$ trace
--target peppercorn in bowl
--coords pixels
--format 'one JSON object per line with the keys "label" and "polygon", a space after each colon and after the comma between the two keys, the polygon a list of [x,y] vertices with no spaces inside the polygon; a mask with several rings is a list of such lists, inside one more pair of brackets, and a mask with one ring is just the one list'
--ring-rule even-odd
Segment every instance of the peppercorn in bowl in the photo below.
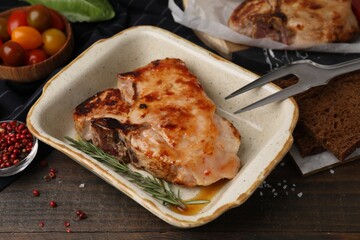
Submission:
{"label": "peppercorn in bowl", "polygon": [[0,177],[2,177],[14,175],[24,170],[34,159],[36,155],[38,148],[38,140],[31,134],[24,122],[13,120],[7,121],[0,121]]}
{"label": "peppercorn in bowl", "polygon": [[7,80],[24,83],[28,82],[32,82],[46,78],[56,69],[66,64],[71,57],[74,46],[74,40],[71,26],[67,19],[59,13],[42,5],[34,5],[32,6],[21,7],[10,9],[0,13],[0,80]]}

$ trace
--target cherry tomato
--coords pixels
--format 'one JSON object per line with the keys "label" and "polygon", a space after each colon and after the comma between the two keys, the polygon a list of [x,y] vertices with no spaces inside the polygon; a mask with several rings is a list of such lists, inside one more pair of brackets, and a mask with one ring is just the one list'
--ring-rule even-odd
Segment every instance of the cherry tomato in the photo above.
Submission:
{"label": "cherry tomato", "polygon": [[20,44],[26,50],[38,48],[42,43],[42,37],[39,31],[32,27],[26,26],[21,26],[19,27],[18,27],[12,31],[11,40],[12,40]]}
{"label": "cherry tomato", "polygon": [[28,25],[33,27],[40,31],[41,32],[47,29],[51,26],[51,15],[49,10],[47,7],[37,4],[39,5],[34,5],[30,7],[27,13],[27,21]]}
{"label": "cherry tomato", "polygon": [[26,12],[23,10],[13,10],[8,19],[7,31],[8,31],[9,36],[11,36],[13,30],[18,27],[21,26],[26,26],[28,25],[26,17]]}
{"label": "cherry tomato", "polygon": [[359,23],[360,23],[360,0],[353,0],[352,3],[352,9]]}
{"label": "cherry tomato", "polygon": [[10,40],[3,44],[0,48],[0,56],[3,61],[4,65],[15,66],[20,66],[24,64],[25,57],[26,53],[24,49],[19,44],[15,42]]}
{"label": "cherry tomato", "polygon": [[64,33],[58,29],[54,28],[50,28],[50,29],[45,30],[42,35],[43,41],[43,49],[47,54],[51,56],[58,52],[64,45],[66,41],[66,37]]}
{"label": "cherry tomato", "polygon": [[60,14],[54,10],[50,9],[49,9],[51,16],[51,28],[56,28],[62,31],[66,30],[65,29],[65,25],[63,20]]}
{"label": "cherry tomato", "polygon": [[7,19],[2,17],[0,17],[0,39],[4,41],[4,42],[8,40],[9,40],[10,37],[7,31]]}
{"label": "cherry tomato", "polygon": [[47,54],[41,49],[35,49],[27,51],[25,60],[25,64],[28,65],[35,64],[43,61],[48,58]]}

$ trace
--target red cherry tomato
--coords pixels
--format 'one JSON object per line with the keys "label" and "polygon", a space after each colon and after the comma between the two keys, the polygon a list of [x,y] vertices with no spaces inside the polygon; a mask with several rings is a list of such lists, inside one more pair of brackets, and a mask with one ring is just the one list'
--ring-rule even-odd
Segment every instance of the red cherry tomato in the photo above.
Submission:
{"label": "red cherry tomato", "polygon": [[43,61],[47,59],[48,57],[46,53],[41,49],[32,49],[34,50],[30,50],[26,53],[25,64],[28,65],[35,64]]}
{"label": "red cherry tomato", "polygon": [[49,9],[51,16],[51,27],[54,28],[58,29],[62,31],[66,30],[65,29],[65,25],[63,20],[60,14],[54,10],[50,9]]}
{"label": "red cherry tomato", "polygon": [[30,7],[27,13],[27,19],[28,25],[35,28],[41,32],[45,30],[51,26],[51,17],[49,9],[42,5],[38,4]]}
{"label": "red cherry tomato", "polygon": [[357,18],[357,19],[360,24],[360,0],[353,0],[352,3],[352,9],[354,13]]}
{"label": "red cherry tomato", "polygon": [[11,40],[16,42],[20,44],[25,50],[33,49],[37,48],[42,45],[42,37],[39,31],[32,27],[26,26],[22,26],[18,27],[12,31]]}
{"label": "red cherry tomato", "polygon": [[18,27],[21,26],[28,26],[26,12],[23,10],[14,10],[10,15],[8,19],[7,28],[7,30],[10,37],[11,35],[13,30]]}
{"label": "red cherry tomato", "polygon": [[10,66],[20,66],[24,64],[25,56],[26,54],[24,49],[19,44],[15,42],[10,40],[3,44],[0,48],[0,56],[3,61],[4,64]]}

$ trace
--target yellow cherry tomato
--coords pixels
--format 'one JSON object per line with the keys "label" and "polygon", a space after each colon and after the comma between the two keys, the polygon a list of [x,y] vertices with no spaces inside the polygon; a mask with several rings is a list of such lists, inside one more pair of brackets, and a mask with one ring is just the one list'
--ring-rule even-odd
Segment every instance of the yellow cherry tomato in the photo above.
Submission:
{"label": "yellow cherry tomato", "polygon": [[28,50],[37,48],[41,46],[42,44],[42,37],[39,31],[32,27],[28,26],[21,26],[14,29],[11,34],[11,40],[21,45],[24,49]]}
{"label": "yellow cherry tomato", "polygon": [[54,28],[51,28],[46,30],[42,33],[43,45],[43,49],[47,54],[51,56],[58,52],[64,45],[66,41],[66,37],[64,33],[58,29]]}

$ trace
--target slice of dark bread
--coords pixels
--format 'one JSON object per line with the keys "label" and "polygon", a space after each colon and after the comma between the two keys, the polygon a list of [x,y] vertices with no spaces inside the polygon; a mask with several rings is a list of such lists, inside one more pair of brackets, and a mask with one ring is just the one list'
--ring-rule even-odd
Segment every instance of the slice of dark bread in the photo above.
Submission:
{"label": "slice of dark bread", "polygon": [[[302,124],[298,123],[296,127],[293,132],[294,142],[298,149],[301,156],[304,157],[313,155],[326,151],[326,150],[313,136],[309,135],[309,134]],[[274,83],[278,85],[279,87],[284,88],[288,87],[298,82],[297,78],[293,76],[288,76],[274,81]],[[301,93],[295,96],[294,97],[297,102],[300,102],[300,100],[310,94],[314,91],[319,91],[319,88],[314,88],[302,93]],[[300,116],[301,118],[301,114],[300,112]]]}
{"label": "slice of dark bread", "polygon": [[[314,88],[296,96],[295,99],[299,106],[299,122],[294,132],[295,143],[296,143],[302,156],[312,155],[320,152],[325,149],[333,153],[339,160],[343,160],[357,148],[360,147],[360,71],[340,76],[330,81],[328,85]],[[294,83],[294,79],[290,78],[286,78],[275,82],[281,87],[286,87]]]}
{"label": "slice of dark bread", "polygon": [[325,86],[313,89],[304,96],[297,99],[300,113],[299,121],[311,135],[325,148],[336,156],[339,160],[343,160],[357,148],[360,147],[360,72],[354,72],[336,78],[332,80]]}
{"label": "slice of dark bread", "polygon": [[294,140],[295,143],[301,156],[304,157],[313,155],[326,151],[326,150],[315,138],[308,134],[302,125],[303,124],[298,124],[295,129],[293,134]]}

